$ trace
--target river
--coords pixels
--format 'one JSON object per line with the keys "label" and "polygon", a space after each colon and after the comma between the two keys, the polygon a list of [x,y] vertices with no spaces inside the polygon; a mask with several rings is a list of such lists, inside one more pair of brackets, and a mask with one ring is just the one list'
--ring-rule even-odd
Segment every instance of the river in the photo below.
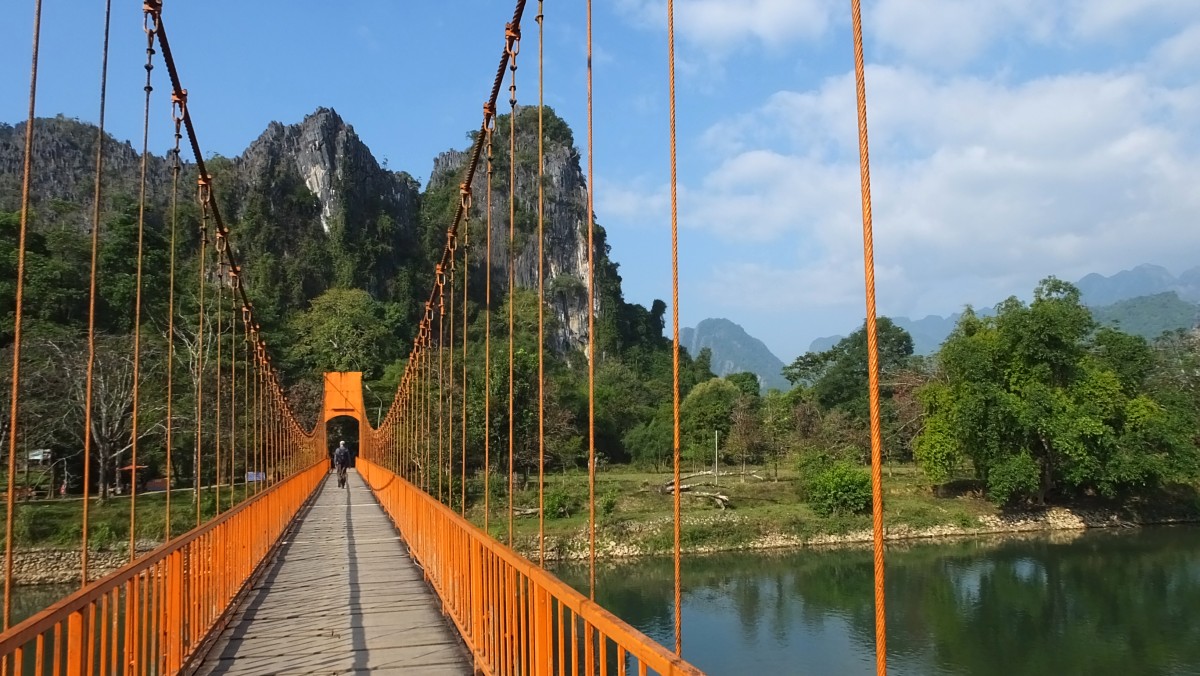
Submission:
{"label": "river", "polygon": [[[898,676],[1068,676],[1075,674],[1133,676],[1200,675],[1200,526],[1057,533],[1046,536],[995,540],[916,541],[891,545],[887,555],[888,673]],[[710,675],[872,674],[874,659],[874,619],[871,551],[864,549],[812,549],[803,551],[738,553],[685,557],[683,564],[683,656]],[[596,601],[664,645],[673,646],[673,564],[669,558],[650,558],[598,565]],[[71,591],[69,586],[16,587],[12,619],[17,622]],[[587,568],[561,565],[555,572],[586,594]]]}
{"label": "river", "polygon": [[[1022,539],[913,542],[888,547],[886,584],[889,673],[894,675],[1053,676],[1113,674],[1123,676],[1200,674],[1200,527],[1155,528],[1064,533]],[[874,673],[874,624],[872,554],[868,549],[819,549],[815,550],[685,556],[683,564],[683,656],[710,675],[841,674]],[[668,557],[599,565],[596,601],[661,643],[673,647],[673,563]],[[563,579],[587,593],[587,569],[573,564],[556,570]]]}

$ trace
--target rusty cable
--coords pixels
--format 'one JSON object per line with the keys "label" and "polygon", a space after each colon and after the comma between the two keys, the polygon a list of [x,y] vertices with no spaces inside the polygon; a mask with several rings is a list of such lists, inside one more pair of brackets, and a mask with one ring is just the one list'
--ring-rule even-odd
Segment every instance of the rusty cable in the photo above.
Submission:
{"label": "rusty cable", "polygon": [[671,210],[672,268],[672,329],[673,333],[672,354],[673,394],[673,473],[674,599],[675,654],[681,655],[682,643],[681,529],[680,450],[681,433],[680,428],[680,363],[678,219],[675,70],[674,27],[674,11],[673,0],[667,0],[669,100],[670,121],[669,136]]}
{"label": "rusty cable", "polygon": [[9,431],[9,445],[6,506],[4,603],[3,622],[5,631],[10,626],[13,573],[13,531],[14,505],[19,399],[20,362],[22,331],[23,291],[30,186],[32,167],[32,151],[34,130],[41,12],[41,0],[35,0],[35,6],[29,102],[23,165],[21,208],[17,257],[17,272],[15,289],[13,350]]}
{"label": "rusty cable", "polygon": [[860,0],[851,0],[852,12],[860,166],[860,179],[863,234],[869,403],[870,419],[874,589],[876,674],[882,676],[886,675],[886,644],[885,583],[883,529],[883,501],[881,485],[881,461],[882,449],[879,377],[878,335],[877,330],[872,208],[863,43]]}
{"label": "rusty cable", "polygon": [[186,92],[181,96],[172,95],[172,117],[174,125],[174,141],[172,171],[171,220],[169,277],[168,292],[168,328],[166,402],[166,466],[167,482],[165,500],[165,536],[167,543],[172,539],[170,503],[173,479],[173,409],[175,322],[175,294],[176,272],[179,180],[181,168],[179,143],[182,138],[181,122],[182,118],[180,110],[186,106]]}
{"label": "rusty cable", "polygon": [[422,359],[425,367],[424,392],[424,421],[423,436],[425,443],[425,455],[424,459],[425,477],[425,489],[427,493],[432,493],[433,483],[432,457],[433,447],[432,437],[433,415],[433,365],[430,353],[432,349],[432,309],[427,307],[427,317],[425,339],[422,352]]}
{"label": "rusty cable", "polygon": [[[198,180],[205,188],[205,196],[204,203],[214,224],[215,231],[227,237],[229,233],[216,200],[212,198],[211,176],[203,157],[189,108],[185,106],[182,111],[182,120],[197,168]],[[157,14],[157,25],[156,34],[162,53],[163,60],[168,72],[174,95],[186,98],[186,90],[182,88],[180,79],[161,14]],[[230,269],[242,269],[234,247],[226,247],[220,253]],[[253,305],[246,291],[246,284],[241,284],[237,290],[237,299],[243,306],[251,308],[253,321]],[[269,369],[272,381],[277,382],[274,371]],[[262,341],[261,327],[259,325],[259,336]],[[265,366],[270,367],[269,361]]]}
{"label": "rusty cable", "polygon": [[507,489],[508,499],[508,538],[507,543],[511,548],[514,544],[514,392],[515,308],[516,299],[515,278],[516,253],[515,245],[516,163],[516,127],[517,107],[516,88],[517,56],[519,52],[520,38],[520,28],[511,24],[506,27],[506,37],[509,53],[510,85],[509,182],[509,230],[507,267],[508,279],[507,287],[508,323],[508,477]]}
{"label": "rusty cable", "polygon": [[595,449],[595,368],[596,354],[594,330],[596,310],[595,306],[594,235],[595,226],[594,213],[594,188],[595,178],[593,164],[594,151],[593,134],[593,104],[592,85],[593,79],[592,56],[592,1],[587,1],[587,135],[588,157],[587,193],[588,253],[588,392],[589,508],[589,598],[595,601],[595,531],[595,472],[596,468]]}
{"label": "rusty cable", "polygon": [[252,426],[252,449],[255,477],[255,495],[259,492],[260,486],[257,480],[262,467],[261,460],[261,445],[259,424],[261,415],[261,381],[262,375],[259,356],[257,331],[253,325],[250,328],[252,345],[254,372],[254,382]]}
{"label": "rusty cable", "polygon": [[[229,465],[229,510],[235,505],[236,449],[237,395],[237,366],[236,331],[233,306],[230,310],[231,314],[229,322],[230,338],[230,346],[229,350],[230,362],[229,443],[228,447]],[[231,268],[228,273],[232,289],[236,289],[240,284],[238,270]],[[231,305],[235,299],[230,295]]]}
{"label": "rusty cable", "polygon": [[[490,147],[495,115],[495,105],[510,56],[506,41],[488,99],[483,106],[484,120],[470,152],[466,168],[463,185],[471,186],[485,146]],[[489,194],[487,209],[487,228],[488,243],[486,259],[487,301],[485,312],[485,397],[484,433],[485,455],[485,489],[484,526],[486,531],[490,512],[488,483],[490,468],[490,271],[491,255],[490,244],[491,226],[490,222],[491,202]],[[456,232],[470,205],[461,200],[449,227],[449,232]],[[505,28],[519,28],[527,0],[517,0],[512,20]],[[443,249],[441,262],[446,263],[449,252]],[[487,179],[489,193],[491,188],[491,176],[489,172]],[[169,47],[164,46],[164,56],[169,52]],[[419,338],[414,340],[414,347],[418,344]],[[431,290],[431,301],[436,290]],[[198,154],[198,146],[194,145],[194,150]],[[178,81],[173,74],[173,83]],[[408,382],[416,383],[420,378]],[[398,386],[398,393],[403,391]],[[410,359],[409,366],[414,365]]]}
{"label": "rusty cable", "polygon": [[445,272],[439,264],[437,269],[438,305],[438,341],[437,345],[438,359],[437,370],[438,448],[438,500],[443,501],[444,449],[444,435],[445,431],[444,408],[444,395],[445,391],[444,382],[444,328],[445,308],[444,297]]}
{"label": "rusty cable", "polygon": [[[486,199],[485,210],[486,216],[485,315],[485,329],[484,422],[484,514],[483,521],[485,533],[489,533],[490,507],[490,476],[491,472],[490,457],[490,424],[491,420],[490,401],[491,368],[490,329],[491,312],[492,210],[492,186],[494,166],[493,138],[495,127],[495,108],[493,100],[490,111],[485,107],[484,133],[486,137],[487,156],[486,161]],[[507,59],[507,44],[504,58]]]}
{"label": "rusty cable", "polygon": [[463,260],[462,335],[462,397],[461,414],[462,418],[461,443],[462,448],[461,452],[462,460],[461,468],[462,480],[460,509],[462,518],[466,518],[467,421],[467,397],[468,381],[467,377],[468,349],[468,286],[470,274],[469,244],[471,195],[470,185],[464,184],[460,186],[460,204],[463,208],[467,219],[463,232],[462,256]]}
{"label": "rusty cable", "polygon": [[144,4],[144,29],[147,39],[145,68],[146,72],[142,154],[140,172],[140,188],[138,222],[138,238],[135,288],[133,364],[132,369],[131,457],[130,482],[130,514],[129,555],[131,563],[136,557],[136,513],[137,479],[140,423],[140,396],[142,285],[143,276],[145,215],[147,194],[146,179],[148,160],[148,143],[151,94],[153,90],[151,79],[153,69],[154,39],[158,14],[149,8],[158,6],[155,0],[150,0]]}
{"label": "rusty cable", "polygon": [[[448,244],[451,254],[450,260],[449,333],[447,342],[448,348],[448,387],[446,398],[448,411],[447,422],[447,465],[449,475],[447,505],[453,508],[454,488],[454,433],[455,429],[454,418],[454,398],[455,376],[454,359],[456,314],[455,313],[455,298],[457,245],[453,236],[448,234]],[[459,481],[465,483],[465,475]]]}
{"label": "rusty cable", "polygon": [[224,265],[219,256],[222,247],[227,248],[227,243],[221,231],[216,231],[214,242],[218,257],[216,261],[217,270],[216,281],[217,290],[216,307],[216,367],[214,393],[215,410],[214,423],[214,495],[215,513],[218,517],[221,513],[221,502],[222,454],[222,383],[223,335],[224,331],[223,318],[224,288]]}
{"label": "rusty cable", "polygon": [[545,567],[545,512],[544,497],[545,475],[545,426],[544,357],[544,150],[544,67],[544,15],[543,0],[538,0],[538,13],[535,18],[538,25],[538,413],[539,483],[538,487],[539,505],[539,525],[538,536],[539,566]]}
{"label": "rusty cable", "polygon": [[102,196],[103,154],[106,106],[107,73],[111,19],[111,0],[106,0],[101,76],[99,116],[96,155],[96,173],[94,186],[91,241],[91,257],[89,282],[88,349],[85,390],[83,441],[84,449],[83,472],[83,491],[80,560],[81,588],[89,583],[89,563],[88,550],[90,515],[90,472],[92,443],[91,424],[96,347],[95,340],[95,316],[99,239]]}
{"label": "rusty cable", "polygon": [[249,499],[249,492],[250,452],[251,444],[250,435],[252,412],[250,404],[250,376],[251,365],[249,353],[250,337],[249,328],[250,308],[244,306],[243,311],[243,409],[242,413],[243,431],[243,471],[244,479],[243,501]]}
{"label": "rusty cable", "polygon": [[198,198],[201,208],[200,233],[200,247],[198,259],[198,310],[195,366],[196,410],[195,454],[193,467],[194,483],[194,507],[197,527],[202,521],[202,489],[203,421],[205,308],[205,292],[207,272],[207,263],[208,221],[211,204],[211,186],[206,176],[201,174],[198,180]]}

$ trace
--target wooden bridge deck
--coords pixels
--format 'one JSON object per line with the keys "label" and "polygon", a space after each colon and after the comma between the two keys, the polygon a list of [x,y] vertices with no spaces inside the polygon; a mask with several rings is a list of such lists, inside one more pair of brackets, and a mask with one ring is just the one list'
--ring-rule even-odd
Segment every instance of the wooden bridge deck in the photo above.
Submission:
{"label": "wooden bridge deck", "polygon": [[392,524],[357,473],[349,471],[349,490],[339,490],[332,475],[320,489],[314,502],[299,515],[300,525],[293,531],[197,670],[201,674],[321,674],[366,672],[440,676],[472,673],[471,663],[457,635],[441,612],[439,603],[406,551]]}

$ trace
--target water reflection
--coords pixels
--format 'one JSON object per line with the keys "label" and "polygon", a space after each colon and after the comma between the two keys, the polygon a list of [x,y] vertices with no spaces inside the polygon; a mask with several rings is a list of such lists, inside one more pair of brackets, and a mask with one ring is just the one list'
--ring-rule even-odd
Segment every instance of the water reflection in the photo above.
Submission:
{"label": "water reflection", "polygon": [[[1071,540],[1033,539],[995,543],[968,541],[909,545],[889,550],[887,571],[889,672],[895,674],[1037,675],[1092,674],[1200,674],[1200,559],[1200,528],[1181,527],[1115,532],[1093,532]],[[684,657],[711,674],[853,674],[870,672],[873,665],[874,619],[871,552],[863,550],[830,550],[772,554],[756,553],[684,558]],[[601,568],[597,574],[597,601],[666,646],[673,646],[672,561],[652,559]],[[566,581],[586,589],[586,569],[568,566],[557,571]]]}
{"label": "water reflection", "polygon": [[[11,624],[15,625],[68,595],[78,589],[78,585],[51,584],[53,585],[14,585],[11,609]],[[3,591],[0,585],[0,602],[3,598]]]}

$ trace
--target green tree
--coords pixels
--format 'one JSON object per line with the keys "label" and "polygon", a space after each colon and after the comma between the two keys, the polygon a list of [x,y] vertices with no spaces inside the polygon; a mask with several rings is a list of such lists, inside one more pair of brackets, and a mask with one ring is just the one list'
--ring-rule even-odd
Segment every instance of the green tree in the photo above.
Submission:
{"label": "green tree", "polygon": [[780,459],[787,453],[793,425],[792,412],[792,407],[785,394],[776,390],[770,390],[763,398],[761,406],[764,449],[766,455],[773,467],[773,478],[778,481],[778,468]]}
{"label": "green tree", "polygon": [[331,289],[315,299],[309,309],[295,316],[290,325],[295,337],[289,355],[292,360],[302,365],[310,372],[337,371],[362,371],[368,380],[376,378],[381,374],[383,366],[391,361],[391,332],[385,323],[382,307],[364,291],[355,289]]}
{"label": "green tree", "polygon": [[1197,449],[1188,434],[1187,419],[1176,409],[1160,401],[1146,383],[1153,358],[1144,342],[1111,329],[1096,329],[1076,287],[1050,277],[1039,284],[1029,306],[1013,298],[1002,303],[996,316],[982,319],[968,309],[939,354],[942,376],[923,388],[919,396],[925,409],[926,425],[916,441],[917,459],[933,481],[943,481],[968,459],[993,500],[1006,504],[1035,498],[1041,504],[1052,494],[1067,497],[1092,492],[1108,497],[1116,497],[1194,475]]}
{"label": "green tree", "polygon": [[732,425],[732,415],[735,403],[740,395],[740,390],[734,385],[723,379],[714,378],[696,385],[681,404],[681,425],[682,445],[694,459],[707,459],[715,430],[721,439],[727,439]]}
{"label": "green tree", "polygon": [[757,399],[760,394],[760,386],[758,376],[750,372],[739,372],[726,375],[725,379],[736,386],[747,396]]}
{"label": "green tree", "polygon": [[[861,420],[866,421],[869,413],[867,340],[865,325],[840,341],[832,349],[818,353],[805,353],[784,368],[783,374],[791,383],[809,388],[820,405],[826,408],[839,408]],[[903,368],[913,353],[912,337],[888,317],[879,317],[877,322],[879,365],[882,374],[889,374]],[[881,396],[887,399],[891,391],[886,383],[881,383]]]}
{"label": "green tree", "polygon": [[767,443],[758,406],[757,396],[741,394],[735,401],[731,415],[731,424],[726,447],[735,461],[741,463],[743,479],[747,465],[760,462],[765,452]]}

